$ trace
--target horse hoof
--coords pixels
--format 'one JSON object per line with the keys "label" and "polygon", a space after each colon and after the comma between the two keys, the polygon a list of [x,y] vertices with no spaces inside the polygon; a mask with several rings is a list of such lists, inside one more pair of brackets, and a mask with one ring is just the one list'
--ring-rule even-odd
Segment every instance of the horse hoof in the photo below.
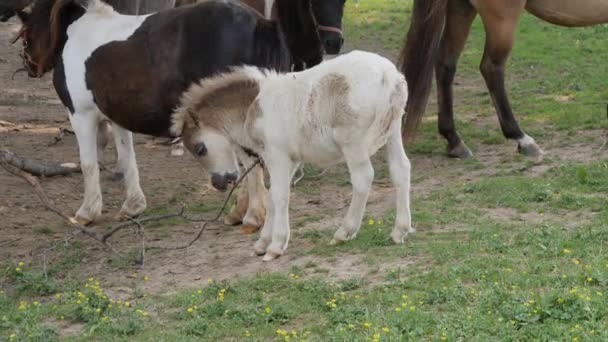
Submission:
{"label": "horse hoof", "polygon": [[347,241],[343,240],[342,240],[334,238],[330,241],[330,245],[333,246],[344,244]]}
{"label": "horse hoof", "polygon": [[531,141],[520,141],[523,140],[528,140],[524,138],[518,142],[518,152],[523,155],[538,160],[536,161],[541,161],[543,157],[544,153],[542,149],[535,143],[533,139],[530,138]]}
{"label": "horse hoof", "polygon": [[461,141],[458,145],[452,148],[448,147],[448,157],[452,158],[465,159],[473,157],[473,154],[471,150]]}
{"label": "horse hoof", "polygon": [[276,259],[280,257],[283,254],[279,254],[271,252],[267,252],[264,256],[262,260],[265,262],[271,261]]}
{"label": "horse hoof", "polygon": [[70,222],[75,223],[82,226],[87,226],[94,222],[94,220],[92,219],[81,217],[83,216],[76,215],[75,217],[71,218],[70,217]]}
{"label": "horse hoof", "polygon": [[261,256],[265,254],[266,254],[267,244],[259,240],[255,243],[254,248],[254,252],[257,256]]}
{"label": "horse hoof", "polygon": [[184,151],[183,148],[176,148],[171,150],[171,156],[178,157],[180,157],[184,155]]}
{"label": "horse hoof", "polygon": [[235,215],[229,214],[224,219],[224,223],[225,225],[234,226],[242,223],[242,219],[236,217]]}
{"label": "horse hoof", "polygon": [[243,224],[240,229],[240,232],[243,234],[248,235],[253,234],[259,231],[260,228],[256,226],[248,224]]}
{"label": "horse hoof", "polygon": [[406,236],[407,236],[407,234],[400,231],[396,231],[396,232],[391,233],[391,237],[394,243],[397,244],[403,244]]}

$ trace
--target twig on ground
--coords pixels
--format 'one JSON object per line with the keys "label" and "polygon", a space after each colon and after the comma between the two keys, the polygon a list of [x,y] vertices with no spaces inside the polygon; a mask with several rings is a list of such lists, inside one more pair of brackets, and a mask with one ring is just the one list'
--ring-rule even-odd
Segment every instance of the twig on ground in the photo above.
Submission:
{"label": "twig on ground", "polygon": [[57,136],[54,137],[54,141],[52,142],[48,145],[49,147],[52,146],[56,145],[64,139],[66,135],[72,135],[76,134],[72,130],[65,128],[60,128],[60,131]]}
{"label": "twig on ground", "polygon": [[19,241],[23,239],[22,238],[18,238],[16,239],[15,239],[8,241],[0,243],[0,247],[2,247],[7,246],[11,244]]}
{"label": "twig on ground", "polygon": [[[40,176],[51,177],[60,175],[65,176],[75,173],[81,172],[80,168],[77,164],[69,163],[60,164],[46,163],[39,162],[22,158],[9,151],[0,151],[0,163],[11,166],[34,176]],[[15,173],[10,171],[8,172]]]}
{"label": "twig on ground", "polygon": [[243,180],[256,166],[261,165],[261,161],[259,159],[251,165],[239,178],[229,192],[226,197],[220,209],[215,217],[209,220],[200,219],[196,219],[191,217],[185,216],[189,221],[196,222],[204,222],[202,226],[199,230],[196,236],[188,243],[184,245],[171,247],[156,246],[152,246],[148,247],[148,250],[158,250],[171,251],[182,250],[186,249],[190,247],[199,240],[206,228],[208,224],[217,221],[221,216],[228,204],[229,200],[234,192],[238,186]]}

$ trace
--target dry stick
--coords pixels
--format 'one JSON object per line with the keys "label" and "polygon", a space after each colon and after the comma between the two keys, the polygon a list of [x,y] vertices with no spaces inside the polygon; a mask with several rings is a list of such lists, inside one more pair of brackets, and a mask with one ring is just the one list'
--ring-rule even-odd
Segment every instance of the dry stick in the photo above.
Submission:
{"label": "dry stick", "polygon": [[3,247],[19,241],[23,239],[22,238],[18,238],[16,239],[4,242],[0,244],[0,247]]}
{"label": "dry stick", "polygon": [[60,128],[60,131],[58,135],[54,137],[54,141],[47,145],[50,147],[56,145],[64,139],[66,135],[71,134],[69,135],[73,135],[75,134],[72,130],[65,128]]}
{"label": "dry stick", "polygon": [[37,178],[31,174],[22,170],[15,166],[11,165],[8,161],[3,158],[0,158],[0,165],[8,172],[12,174],[20,177],[27,181],[34,189],[37,195],[45,207],[49,210],[60,216],[72,224],[76,224],[75,220],[67,215],[57,208],[54,204],[46,195],[39,182]]}
{"label": "dry stick", "polygon": [[[0,151],[0,162],[11,166],[26,172],[31,176],[44,176],[49,177],[61,175],[66,176],[74,173],[81,172],[80,167],[73,164],[61,164],[43,163],[22,158],[9,151]],[[18,175],[23,178],[28,179],[22,175]],[[14,174],[15,172],[8,171]],[[30,184],[32,183],[28,180]]]}
{"label": "dry stick", "polygon": [[234,184],[234,185],[229,192],[226,197],[221,208],[216,216],[212,220],[196,219],[185,216],[185,218],[193,222],[204,222],[203,226],[199,230],[196,236],[187,244],[180,246],[169,247],[157,246],[151,246],[146,249],[150,250],[154,250],[154,249],[166,251],[173,251],[182,250],[186,249],[190,247],[199,240],[206,228],[208,224],[216,221],[219,219],[226,208],[230,198],[233,193],[238,186],[242,181],[257,165],[261,165],[261,160],[257,159],[243,174]]}
{"label": "dry stick", "polygon": [[184,217],[184,209],[183,207],[176,213],[169,214],[163,215],[143,218],[139,220],[130,219],[130,221],[119,224],[115,226],[108,232],[101,236],[101,241],[104,243],[117,232],[125,228],[129,227],[133,225],[140,225],[147,222],[164,220],[165,219],[177,217]]}

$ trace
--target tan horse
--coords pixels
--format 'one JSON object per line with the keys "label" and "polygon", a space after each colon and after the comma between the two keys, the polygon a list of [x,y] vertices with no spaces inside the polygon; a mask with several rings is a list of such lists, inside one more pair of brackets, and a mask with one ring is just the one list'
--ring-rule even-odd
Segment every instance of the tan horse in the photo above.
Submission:
{"label": "tan horse", "polygon": [[400,59],[400,64],[410,86],[410,92],[404,136],[410,139],[424,113],[430,92],[434,67],[436,74],[439,114],[438,119],[439,133],[448,140],[448,156],[463,158],[471,156],[471,152],[456,132],[454,122],[452,85],[459,57],[464,47],[471,25],[478,13],[481,17],[486,34],[485,48],[480,67],[499,119],[502,131],[506,138],[517,140],[519,152],[534,157],[540,157],[543,153],[535,141],[521,130],[510,106],[505,85],[505,66],[514,41],[514,34],[521,15],[525,10],[545,21],[561,26],[572,27],[589,26],[608,22],[608,0],[415,0],[411,23]]}

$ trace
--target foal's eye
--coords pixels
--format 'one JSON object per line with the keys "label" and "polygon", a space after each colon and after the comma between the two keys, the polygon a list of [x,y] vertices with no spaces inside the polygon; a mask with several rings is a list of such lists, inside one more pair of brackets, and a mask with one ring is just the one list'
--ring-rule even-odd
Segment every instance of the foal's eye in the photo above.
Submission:
{"label": "foal's eye", "polygon": [[197,155],[201,157],[206,155],[207,153],[207,149],[205,144],[201,142],[195,146],[195,151]]}

